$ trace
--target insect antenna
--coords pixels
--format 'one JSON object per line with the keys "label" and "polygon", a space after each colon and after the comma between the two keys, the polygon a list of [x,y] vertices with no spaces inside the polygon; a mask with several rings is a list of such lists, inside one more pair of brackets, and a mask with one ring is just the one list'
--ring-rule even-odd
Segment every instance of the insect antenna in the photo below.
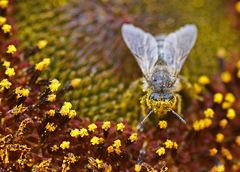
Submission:
{"label": "insect antenna", "polygon": [[144,118],[137,126],[137,131],[141,131],[139,130],[141,129],[143,124],[148,117],[153,113],[153,110],[151,110]]}
{"label": "insect antenna", "polygon": [[180,122],[183,122],[185,124],[188,122],[184,121],[186,120],[182,118],[179,114],[174,111],[175,110],[170,109],[171,112],[177,117],[182,121]]}
{"label": "insect antenna", "polygon": [[141,164],[143,161],[146,153],[147,141],[145,141],[144,140],[143,145],[139,153],[138,159],[137,160],[137,164]]}

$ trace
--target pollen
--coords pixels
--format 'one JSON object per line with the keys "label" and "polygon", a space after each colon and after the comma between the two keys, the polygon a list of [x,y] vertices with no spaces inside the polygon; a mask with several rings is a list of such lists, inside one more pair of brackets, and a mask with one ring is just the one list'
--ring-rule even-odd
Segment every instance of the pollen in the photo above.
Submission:
{"label": "pollen", "polygon": [[17,94],[17,99],[21,97],[27,97],[29,95],[30,91],[27,89],[19,87],[18,86],[15,90],[15,94]]}
{"label": "pollen", "polygon": [[0,8],[4,9],[8,7],[8,5],[9,1],[7,0],[0,0]]}
{"label": "pollen", "polygon": [[77,114],[75,110],[70,110],[70,111],[68,115],[69,118],[71,119],[75,117],[76,117]]}
{"label": "pollen", "polygon": [[47,114],[47,115],[51,116],[51,117],[55,115],[55,110],[52,109],[48,111]]}
{"label": "pollen", "polygon": [[113,153],[114,151],[114,150],[113,146],[108,146],[107,151],[109,153]]}
{"label": "pollen", "polygon": [[105,132],[106,131],[110,129],[110,125],[111,125],[110,121],[105,121],[104,123],[103,121],[102,128]]}
{"label": "pollen", "polygon": [[69,149],[70,147],[70,142],[68,141],[63,141],[60,146],[63,150],[65,149]]}
{"label": "pollen", "polygon": [[223,72],[221,75],[221,80],[225,83],[229,83],[232,79],[232,78],[230,73],[226,71],[227,72]]}
{"label": "pollen", "polygon": [[4,89],[9,89],[12,84],[10,84],[12,83],[7,80],[9,79],[3,79],[0,83],[0,89],[1,93]]}
{"label": "pollen", "polygon": [[207,108],[204,112],[206,118],[213,118],[214,116],[214,112],[212,108]]}
{"label": "pollen", "polygon": [[219,123],[219,124],[221,128],[225,128],[227,126],[228,122],[228,120],[226,119],[222,119]]}
{"label": "pollen", "polygon": [[7,49],[6,53],[10,54],[14,54],[17,50],[15,46],[16,45],[9,45]]}
{"label": "pollen", "polygon": [[114,141],[113,147],[117,148],[121,147],[121,140],[118,139]]}
{"label": "pollen", "polygon": [[226,113],[227,118],[231,120],[235,118],[236,114],[235,110],[231,108],[227,110],[227,115]]}
{"label": "pollen", "polygon": [[102,138],[101,138],[94,136],[90,141],[92,145],[98,145],[102,143],[103,143],[104,139]]}
{"label": "pollen", "polygon": [[198,83],[202,85],[206,85],[210,83],[210,79],[205,75],[203,75],[198,78]]}
{"label": "pollen", "polygon": [[85,135],[86,136],[90,135],[88,134],[88,130],[84,128],[83,128],[79,131],[79,135],[81,136],[82,139]]}
{"label": "pollen", "polygon": [[45,69],[50,65],[51,61],[49,58],[44,58],[43,60],[35,65],[35,69],[39,71],[43,71]]}
{"label": "pollen", "polygon": [[73,137],[78,138],[80,134],[80,133],[79,129],[74,129],[75,130],[71,130],[70,134],[72,138]]}
{"label": "pollen", "polygon": [[6,23],[7,19],[4,17],[0,16],[0,26]]}
{"label": "pollen", "polygon": [[209,153],[211,156],[215,156],[218,152],[219,151],[215,148],[213,148],[209,150]]}
{"label": "pollen", "polygon": [[164,144],[166,148],[171,149],[173,148],[174,144],[171,140],[167,139]]}
{"label": "pollen", "polygon": [[71,81],[71,86],[74,88],[76,88],[80,86],[81,80],[82,79],[77,78],[72,80]]}
{"label": "pollen", "polygon": [[89,125],[88,124],[88,129],[90,132],[94,132],[97,128],[97,125],[93,123]]}
{"label": "pollen", "polygon": [[67,114],[69,113],[71,108],[72,108],[72,104],[69,102],[64,102],[63,106],[61,107],[60,114],[63,116],[69,115]]}
{"label": "pollen", "polygon": [[140,164],[135,164],[134,170],[136,171],[134,172],[140,172],[142,168],[142,165]]}
{"label": "pollen", "polygon": [[222,143],[224,139],[224,135],[222,133],[218,133],[216,136],[216,142],[221,143]]}
{"label": "pollen", "polygon": [[160,128],[160,129],[164,129],[167,128],[167,121],[163,120],[161,120],[161,122],[160,120],[158,124]]}
{"label": "pollen", "polygon": [[4,67],[9,68],[11,64],[9,61],[3,61],[3,66],[6,66]]}
{"label": "pollen", "polygon": [[119,123],[118,125],[117,123],[117,131],[119,131],[123,132],[124,128],[125,130],[125,125],[123,123]]}
{"label": "pollen", "polygon": [[95,160],[95,161],[97,165],[97,168],[100,169],[101,169],[103,165],[103,161],[98,159]]}
{"label": "pollen", "polygon": [[132,142],[134,142],[138,140],[138,138],[137,133],[135,133],[131,134],[131,135],[128,139]]}
{"label": "pollen", "polygon": [[206,118],[204,119],[194,121],[193,125],[193,129],[196,131],[202,130],[208,127],[212,124],[212,119]]}
{"label": "pollen", "polygon": [[58,91],[58,90],[61,85],[61,84],[57,79],[53,79],[51,82],[50,86],[49,84],[49,90],[50,88],[51,92],[54,92]]}
{"label": "pollen", "polygon": [[53,124],[55,123],[49,123],[49,121],[45,127],[45,129],[46,129],[50,132],[52,132],[56,130],[57,126],[55,125]]}
{"label": "pollen", "polygon": [[43,49],[45,46],[46,48],[46,46],[48,42],[45,40],[40,40],[37,45],[37,46],[39,49]]}
{"label": "pollen", "polygon": [[4,24],[2,27],[3,32],[6,34],[6,33],[10,33],[12,28],[12,26],[8,24]]}
{"label": "pollen", "polygon": [[215,103],[219,103],[218,104],[222,103],[223,99],[223,97],[222,93],[218,93],[214,94],[213,102]]}
{"label": "pollen", "polygon": [[48,101],[50,102],[54,102],[56,99],[56,95],[55,94],[52,94],[48,95]]}
{"label": "pollen", "polygon": [[230,103],[234,103],[236,99],[234,95],[231,93],[227,93],[225,96],[225,101],[229,102]]}
{"label": "pollen", "polygon": [[6,75],[10,77],[15,75],[15,71],[14,68],[7,68],[5,72]]}
{"label": "pollen", "polygon": [[157,149],[156,154],[157,152],[158,156],[161,156],[165,154],[166,152],[165,148],[163,147],[159,147],[161,148]]}

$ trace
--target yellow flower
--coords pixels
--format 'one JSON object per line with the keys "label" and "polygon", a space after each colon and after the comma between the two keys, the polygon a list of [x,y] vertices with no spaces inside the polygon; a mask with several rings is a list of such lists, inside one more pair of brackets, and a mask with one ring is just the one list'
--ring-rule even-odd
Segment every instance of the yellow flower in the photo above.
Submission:
{"label": "yellow flower", "polygon": [[207,108],[204,112],[206,118],[213,118],[214,117],[214,113],[213,109],[209,108]]}
{"label": "yellow flower", "polygon": [[92,145],[97,145],[101,143],[100,139],[101,138],[94,136],[90,141]]}
{"label": "yellow flower", "polygon": [[135,133],[131,134],[131,135],[128,139],[132,142],[134,142],[138,140],[138,138],[137,133]]}
{"label": "yellow flower", "polygon": [[37,46],[39,49],[43,49],[47,44],[47,41],[45,40],[40,40],[37,45]]}
{"label": "yellow flower", "polygon": [[9,89],[12,84],[10,84],[12,83],[7,80],[9,79],[3,79],[0,83],[0,89],[1,93],[4,89]]}
{"label": "yellow flower", "polygon": [[82,139],[84,136],[88,136],[89,135],[87,129],[83,128],[82,128],[79,133],[79,134],[81,137]]}
{"label": "yellow flower", "polygon": [[3,32],[6,33],[10,33],[12,28],[12,26],[8,24],[4,24],[2,27]]}
{"label": "yellow flower", "polygon": [[221,143],[222,143],[224,139],[224,135],[222,133],[218,133],[216,136],[216,142]]}
{"label": "yellow flower", "polygon": [[221,165],[214,166],[210,171],[211,172],[225,172],[225,168],[224,165],[221,164]]}
{"label": "yellow flower", "polygon": [[11,64],[9,61],[3,61],[3,66],[6,66],[4,67],[9,68]]}
{"label": "yellow flower", "polygon": [[160,147],[156,152],[159,156],[161,156],[165,154],[166,152],[165,148],[164,147]]}
{"label": "yellow flower", "polygon": [[50,86],[49,84],[49,90],[50,88],[51,92],[56,92],[59,88],[61,84],[57,79],[53,79],[51,82]]}
{"label": "yellow flower", "polygon": [[60,114],[63,116],[69,115],[67,114],[69,113],[71,108],[72,108],[72,104],[69,102],[64,102],[63,106],[61,107]]}
{"label": "yellow flower", "polygon": [[21,97],[27,97],[29,95],[30,91],[27,89],[19,87],[18,86],[15,90],[15,94],[17,94],[17,99]]}
{"label": "yellow flower", "polygon": [[71,81],[71,85],[73,88],[77,88],[80,84],[81,83],[81,79],[77,78],[72,80]]}
{"label": "yellow flower", "polygon": [[49,123],[49,121],[45,127],[49,132],[52,132],[56,130],[57,126],[55,125],[53,124],[55,123]]}
{"label": "yellow flower", "polygon": [[164,129],[167,128],[167,121],[163,120],[161,120],[161,122],[160,120],[158,124],[160,128],[160,129]]}
{"label": "yellow flower", "polygon": [[221,151],[222,155],[228,160],[232,160],[232,158],[233,158],[231,153],[228,149],[224,148],[222,148]]}
{"label": "yellow flower", "polygon": [[114,151],[114,150],[113,146],[109,146],[107,149],[108,153],[113,153]]}
{"label": "yellow flower", "polygon": [[63,141],[60,146],[63,150],[65,149],[69,149],[70,147],[70,142],[68,141]]}
{"label": "yellow flower", "polygon": [[235,118],[236,114],[235,110],[231,108],[229,110],[228,108],[227,115],[226,113],[227,118],[231,120]]}
{"label": "yellow flower", "polygon": [[209,154],[212,156],[215,156],[217,154],[218,150],[215,148],[213,148],[209,150]]}
{"label": "yellow flower", "polygon": [[219,48],[217,52],[217,56],[221,58],[224,58],[226,56],[226,52],[225,48]]}
{"label": "yellow flower", "polygon": [[235,141],[238,146],[240,146],[240,136],[237,136]]}
{"label": "yellow flower", "polygon": [[104,123],[103,121],[102,128],[105,132],[106,131],[110,129],[110,125],[111,125],[110,121],[105,121]]}
{"label": "yellow flower", "polygon": [[225,128],[227,126],[228,122],[226,119],[222,119],[219,123],[219,124],[221,128]]}
{"label": "yellow flower", "polygon": [[35,69],[39,71],[42,71],[50,65],[51,61],[49,58],[44,58],[43,60],[35,65]]}
{"label": "yellow flower", "polygon": [[15,75],[15,71],[14,68],[7,68],[5,72],[6,75],[10,77]]}
{"label": "yellow flower", "polygon": [[125,125],[123,123],[119,123],[118,125],[117,123],[117,131],[119,131],[123,132],[124,128],[125,130]]}
{"label": "yellow flower", "polygon": [[236,99],[234,95],[231,93],[227,93],[225,96],[225,101],[229,102],[230,103],[234,103]]}
{"label": "yellow flower", "polygon": [[216,103],[220,104],[223,100],[223,96],[222,93],[218,93],[214,94],[213,102]]}
{"label": "yellow flower", "polygon": [[166,148],[171,149],[173,148],[174,144],[171,140],[167,139],[164,144]]}
{"label": "yellow flower", "polygon": [[0,0],[0,8],[4,9],[8,7],[8,0]]}
{"label": "yellow flower", "polygon": [[68,117],[71,119],[75,117],[77,114],[75,110],[70,110]]}
{"label": "yellow flower", "polygon": [[223,72],[221,75],[221,80],[225,83],[229,83],[232,79],[232,78],[230,73],[226,71],[227,72]]}
{"label": "yellow flower", "polygon": [[48,101],[51,102],[55,101],[56,99],[56,95],[54,94],[49,94],[48,97]]}
{"label": "yellow flower", "polygon": [[114,141],[113,147],[117,148],[121,147],[121,140],[118,139]]}
{"label": "yellow flower", "polygon": [[102,168],[103,162],[102,160],[96,159],[95,161],[97,165],[97,168],[100,169]]}
{"label": "yellow flower", "polygon": [[74,129],[73,131],[72,129],[70,133],[71,137],[73,137],[77,138],[80,134],[80,133],[79,129]]}
{"label": "yellow flower", "polygon": [[232,105],[232,103],[227,102],[223,102],[222,104],[222,108],[225,109],[227,109],[231,107]]}
{"label": "yellow flower", "polygon": [[210,83],[210,80],[207,76],[203,75],[198,78],[198,83],[202,85],[206,85]]}
{"label": "yellow flower", "polygon": [[6,53],[13,54],[18,50],[16,48],[15,45],[9,45],[7,50]]}
{"label": "yellow flower", "polygon": [[196,94],[197,94],[201,93],[202,89],[202,88],[198,83],[194,83],[193,85],[193,89]]}
{"label": "yellow flower", "polygon": [[88,125],[88,129],[90,132],[94,132],[97,128],[96,124],[92,123],[93,124]]}
{"label": "yellow flower", "polygon": [[48,111],[47,114],[52,117],[53,116],[55,115],[55,110],[52,109]]}
{"label": "yellow flower", "polygon": [[135,167],[134,168],[135,172],[140,172],[141,171],[142,165],[140,164],[135,164]]}
{"label": "yellow flower", "polygon": [[237,76],[239,79],[240,77],[240,69],[238,69]]}
{"label": "yellow flower", "polygon": [[0,26],[4,24],[5,24],[7,19],[4,17],[0,16]]}
{"label": "yellow flower", "polygon": [[236,1],[235,8],[238,13],[240,13],[240,1],[238,1],[237,3]]}

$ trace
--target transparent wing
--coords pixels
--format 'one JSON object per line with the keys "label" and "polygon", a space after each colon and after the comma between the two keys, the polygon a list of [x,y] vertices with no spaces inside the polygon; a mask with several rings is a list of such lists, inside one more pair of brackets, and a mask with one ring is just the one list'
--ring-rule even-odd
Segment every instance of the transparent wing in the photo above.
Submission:
{"label": "transparent wing", "polygon": [[196,40],[197,34],[197,29],[195,25],[186,25],[175,32],[170,34],[165,38],[163,48],[163,53],[164,55],[162,57],[163,59],[167,64],[170,67],[174,70],[175,74],[178,74],[180,71],[187,57],[194,45]]}
{"label": "transparent wing", "polygon": [[124,24],[122,27],[122,35],[125,42],[128,47],[133,54],[141,69],[146,78],[150,77],[152,71],[158,59],[158,52],[157,43],[154,37],[150,34],[145,32],[139,28],[136,27],[130,24]]}

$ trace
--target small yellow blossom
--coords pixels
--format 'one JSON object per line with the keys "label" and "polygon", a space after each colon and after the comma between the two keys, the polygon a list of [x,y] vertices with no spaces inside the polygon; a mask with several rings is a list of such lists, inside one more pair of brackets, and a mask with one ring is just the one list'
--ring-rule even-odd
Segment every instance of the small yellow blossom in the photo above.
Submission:
{"label": "small yellow blossom", "polygon": [[240,69],[240,61],[239,59],[236,65],[237,68]]}
{"label": "small yellow blossom", "polygon": [[223,102],[222,104],[222,108],[225,109],[227,109],[231,107],[232,105],[232,103],[227,102]]}
{"label": "small yellow blossom", "polygon": [[175,142],[173,142],[173,147],[174,149],[178,149],[178,144]]}
{"label": "small yellow blossom", "polygon": [[228,160],[232,160],[232,158],[233,158],[231,153],[228,149],[224,148],[222,148],[221,151],[222,155]]}
{"label": "small yellow blossom", "polygon": [[164,144],[166,148],[171,149],[172,149],[174,145],[173,141],[172,141],[168,139],[167,139]]}
{"label": "small yellow blossom", "polygon": [[4,89],[9,89],[12,84],[10,84],[12,83],[7,80],[9,79],[3,79],[0,83],[0,89],[1,93]]}
{"label": "small yellow blossom", "polygon": [[165,148],[163,147],[161,147],[155,152],[159,155],[157,156],[161,156],[165,154],[166,152]]}
{"label": "small yellow blossom", "polygon": [[60,114],[63,116],[65,116],[69,114],[71,107],[72,109],[72,104],[69,102],[64,102],[64,103],[60,110]]}
{"label": "small yellow blossom", "polygon": [[14,68],[7,68],[5,72],[6,75],[10,77],[15,75],[15,71]]}
{"label": "small yellow blossom", "polygon": [[237,136],[235,141],[238,146],[240,146],[240,136]]}
{"label": "small yellow blossom", "polygon": [[209,150],[209,154],[212,156],[215,156],[217,154],[218,150],[215,148],[213,148]]}
{"label": "small yellow blossom", "polygon": [[103,161],[98,159],[95,160],[95,161],[97,165],[97,168],[100,169],[101,169],[103,165]]}
{"label": "small yellow blossom", "polygon": [[60,148],[56,145],[53,145],[51,148],[52,151],[56,151]]}
{"label": "small yellow blossom", "polygon": [[219,48],[217,51],[217,55],[216,53],[217,57],[222,58],[224,58],[226,55],[226,49],[224,48]]}
{"label": "small yellow blossom", "polygon": [[14,54],[17,50],[15,46],[16,45],[9,45],[7,49],[6,53],[10,54]]}
{"label": "small yellow blossom", "polygon": [[128,139],[132,142],[134,142],[138,140],[138,138],[137,133],[135,133],[131,134],[131,135]]}
{"label": "small yellow blossom", "polygon": [[79,86],[81,82],[81,79],[77,78],[72,80],[71,81],[71,86],[74,88],[80,87]]}
{"label": "small yellow blossom", "polygon": [[198,94],[202,92],[202,85],[201,87],[198,83],[194,83],[193,85],[193,89],[196,94]]}
{"label": "small yellow blossom", "polygon": [[167,121],[163,120],[161,120],[161,122],[160,120],[158,124],[160,128],[160,129],[164,129],[167,128]]}
{"label": "small yellow blossom", "polygon": [[75,110],[70,110],[68,117],[71,119],[75,117],[76,117],[77,114]]}
{"label": "small yellow blossom", "polygon": [[118,123],[117,126],[117,131],[119,131],[123,132],[124,128],[125,130],[125,125],[122,123]]}
{"label": "small yellow blossom", "polygon": [[0,26],[4,24],[5,24],[7,19],[4,17],[0,16]]}
{"label": "small yellow blossom", "polygon": [[207,108],[204,112],[206,118],[213,118],[214,116],[214,112],[212,108]]}
{"label": "small yellow blossom", "polygon": [[216,136],[216,142],[221,143],[222,143],[224,139],[224,135],[222,133],[218,133]]}
{"label": "small yellow blossom", "polygon": [[121,140],[118,139],[114,141],[113,147],[117,148],[121,147]]}
{"label": "small yellow blossom", "polygon": [[60,146],[63,150],[65,149],[69,149],[70,147],[70,142],[68,141],[63,141]]}
{"label": "small yellow blossom", "polygon": [[55,110],[52,109],[48,111],[47,114],[52,117],[53,116],[55,115]]}
{"label": "small yellow blossom", "polygon": [[50,65],[51,61],[49,58],[44,58],[43,60],[35,65],[35,69],[39,71],[43,71],[45,69]]}
{"label": "small yellow blossom", "polygon": [[239,79],[240,77],[240,69],[238,69],[237,76]]}
{"label": "small yellow blossom", "polygon": [[50,88],[51,92],[56,92],[59,88],[61,84],[57,79],[53,79],[51,82],[50,86],[49,84],[49,90]]}
{"label": "small yellow blossom", "polygon": [[205,75],[203,75],[198,78],[198,83],[202,85],[206,85],[210,83],[210,79]]}
{"label": "small yellow blossom", "polygon": [[226,113],[227,118],[231,120],[235,118],[236,114],[235,110],[231,108],[227,110],[227,115]]}
{"label": "small yellow blossom", "polygon": [[238,13],[240,13],[240,1],[239,1],[235,3],[235,8]]}
{"label": "small yellow blossom", "polygon": [[83,128],[79,131],[79,135],[81,136],[82,139],[84,136],[88,136],[89,135],[87,129]]}
{"label": "small yellow blossom", "polygon": [[211,172],[225,172],[225,168],[224,165],[221,164],[221,165],[214,166],[210,171]]}
{"label": "small yellow blossom", "polygon": [[37,46],[39,49],[43,49],[47,44],[47,41],[45,40],[40,40],[37,45]]}
{"label": "small yellow blossom", "polygon": [[70,133],[71,137],[79,138],[77,137],[81,134],[80,133],[79,129],[74,129],[73,131],[72,129]]}
{"label": "small yellow blossom", "polygon": [[107,149],[108,153],[113,153],[114,151],[114,150],[113,146],[109,146]]}
{"label": "small yellow blossom", "polygon": [[3,66],[6,66],[4,67],[9,68],[11,64],[9,61],[3,61]]}
{"label": "small yellow blossom", "polygon": [[45,127],[49,132],[52,132],[56,130],[57,126],[55,125],[53,124],[55,123],[49,123],[49,121]]}
{"label": "small yellow blossom", "polygon": [[0,8],[4,9],[8,7],[8,5],[9,1],[7,0],[0,0]]}
{"label": "small yellow blossom", "polygon": [[103,121],[102,128],[105,132],[106,131],[109,130],[111,125],[110,121],[105,121],[104,123]]}
{"label": "small yellow blossom", "polygon": [[48,97],[48,101],[51,102],[55,101],[56,99],[56,95],[54,94],[49,94]]}
{"label": "small yellow blossom", "polygon": [[93,124],[88,125],[88,129],[90,132],[94,132],[97,128],[96,124],[92,123]]}
{"label": "small yellow blossom", "polygon": [[18,86],[15,90],[15,94],[17,94],[17,99],[21,97],[27,97],[29,95],[30,91],[27,89],[19,87]]}
{"label": "small yellow blossom", "polygon": [[227,126],[228,122],[228,120],[226,119],[222,119],[219,123],[219,124],[221,128],[225,128]]}
{"label": "small yellow blossom", "polygon": [[196,131],[202,130],[208,127],[212,124],[212,119],[206,118],[204,119],[194,121],[193,125],[193,129]]}
{"label": "small yellow blossom", "polygon": [[2,27],[3,32],[6,33],[10,33],[12,28],[12,26],[8,24],[4,24]]}
{"label": "small yellow blossom", "polygon": [[140,172],[141,171],[142,165],[140,164],[135,164],[135,167],[134,168],[135,172]]}
{"label": "small yellow blossom", "polygon": [[97,145],[103,142],[103,138],[101,138],[94,136],[90,141],[92,145]]}
{"label": "small yellow blossom", "polygon": [[220,104],[223,100],[223,96],[222,93],[218,93],[214,94],[213,102],[216,103]]}
{"label": "small yellow blossom", "polygon": [[232,78],[230,73],[226,71],[227,72],[223,72],[221,75],[221,80],[225,83],[229,83],[232,79]]}
{"label": "small yellow blossom", "polygon": [[229,102],[230,103],[234,103],[236,99],[234,95],[231,93],[227,93],[225,96],[225,101]]}

